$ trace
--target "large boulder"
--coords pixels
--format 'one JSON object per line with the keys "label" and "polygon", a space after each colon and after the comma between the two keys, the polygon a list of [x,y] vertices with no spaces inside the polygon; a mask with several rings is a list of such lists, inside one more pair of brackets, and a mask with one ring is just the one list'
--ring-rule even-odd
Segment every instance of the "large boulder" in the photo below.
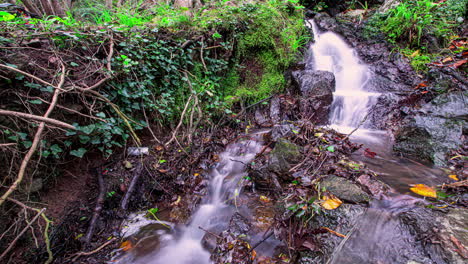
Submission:
{"label": "large boulder", "polygon": [[292,77],[293,83],[297,88],[302,96],[299,103],[300,111],[304,118],[314,121],[319,124],[326,124],[328,120],[331,105],[333,101],[333,93],[335,90],[335,78],[333,73],[325,71],[302,70],[292,72]]}
{"label": "large boulder", "polygon": [[441,166],[445,165],[446,155],[450,150],[458,148],[464,144],[464,136],[468,118],[468,110],[465,99],[468,93],[459,91],[440,95],[425,105],[416,113],[408,116],[404,119],[403,124],[395,134],[395,141],[394,150],[408,156],[412,156],[431,161],[435,164]]}

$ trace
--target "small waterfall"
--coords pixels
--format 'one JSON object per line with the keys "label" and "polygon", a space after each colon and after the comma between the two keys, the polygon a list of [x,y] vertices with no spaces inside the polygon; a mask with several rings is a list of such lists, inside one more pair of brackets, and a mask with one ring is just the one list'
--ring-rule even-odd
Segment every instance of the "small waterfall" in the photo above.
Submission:
{"label": "small waterfall", "polygon": [[313,20],[308,20],[307,23],[312,30],[314,35],[315,41],[310,47],[311,57],[307,63],[314,70],[319,70],[332,72],[335,76],[336,82],[336,90],[334,93],[334,99],[331,110],[330,119],[331,126],[340,132],[347,133],[357,127],[361,126],[365,119],[374,100],[379,94],[366,91],[366,86],[371,76],[370,71],[366,65],[362,64],[352,48],[350,48],[342,38],[333,32],[320,32],[316,24]]}
{"label": "small waterfall", "polygon": [[255,156],[262,148],[261,139],[261,133],[251,135],[252,139],[242,141],[228,145],[225,151],[219,155],[220,159],[220,163],[211,171],[210,176],[209,194],[205,198],[202,204],[192,217],[190,223],[184,227],[180,235],[176,236],[171,234],[162,239],[163,243],[162,247],[156,252],[132,263],[139,264],[211,264],[210,253],[203,248],[201,241],[205,233],[199,226],[209,230],[213,225],[220,224],[212,220],[218,216],[223,215],[232,215],[234,211],[225,201],[232,198],[240,193],[239,187],[239,182],[245,174],[245,166],[253,160]]}

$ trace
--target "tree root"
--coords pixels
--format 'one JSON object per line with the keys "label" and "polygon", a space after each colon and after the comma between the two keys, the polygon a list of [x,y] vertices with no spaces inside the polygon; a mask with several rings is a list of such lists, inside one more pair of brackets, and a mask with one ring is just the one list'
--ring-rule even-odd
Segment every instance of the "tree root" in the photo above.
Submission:
{"label": "tree root", "polygon": [[141,161],[141,163],[137,165],[136,169],[135,167],[135,172],[131,182],[125,195],[121,202],[121,209],[125,211],[126,211],[128,206],[128,202],[132,195],[136,186],[140,176],[141,176],[144,166],[143,161]]}
{"label": "tree root", "polygon": [[105,196],[106,188],[101,169],[97,169],[95,173],[98,179],[99,188],[99,192],[98,196],[96,200],[96,205],[94,211],[93,216],[91,220],[84,240],[86,245],[89,245],[90,242],[94,233],[95,228],[99,217],[102,210]]}
{"label": "tree root", "polygon": [[53,125],[61,127],[68,129],[77,130],[74,126],[64,122],[54,119],[42,116],[33,115],[31,114],[13,111],[5,110],[0,109],[0,115],[2,115],[18,117],[44,122]]}

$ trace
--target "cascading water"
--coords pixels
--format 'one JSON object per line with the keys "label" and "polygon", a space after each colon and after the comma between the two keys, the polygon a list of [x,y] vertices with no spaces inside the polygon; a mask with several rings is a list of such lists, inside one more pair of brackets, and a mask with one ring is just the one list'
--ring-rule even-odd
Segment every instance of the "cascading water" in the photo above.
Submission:
{"label": "cascading water", "polygon": [[335,75],[336,85],[330,118],[331,127],[341,132],[346,133],[362,125],[374,100],[379,94],[366,91],[366,86],[371,75],[367,66],[361,63],[355,53],[340,36],[332,32],[320,32],[316,24],[313,20],[308,20],[307,23],[312,30],[314,35],[315,41],[310,47],[312,55],[308,64],[312,66],[313,70],[329,71]]}
{"label": "cascading water", "polygon": [[418,249],[407,245],[415,243],[416,239],[406,226],[398,219],[398,215],[415,207],[414,203],[421,200],[407,195],[400,195],[407,192],[410,184],[422,183],[433,185],[441,183],[438,176],[440,172],[413,161],[393,156],[391,148],[393,140],[383,131],[370,130],[371,125],[367,117],[376,100],[382,94],[369,92],[369,85],[372,74],[367,65],[361,63],[354,50],[339,36],[332,32],[320,32],[316,24],[313,20],[306,21],[314,34],[315,42],[310,46],[309,55],[306,62],[306,68],[314,70],[328,71],[334,73],[336,84],[333,102],[329,119],[331,128],[343,133],[353,132],[353,140],[363,144],[367,147],[379,153],[374,159],[363,158],[362,151],[357,153],[353,158],[366,162],[369,167],[379,173],[381,179],[393,188],[390,196],[374,201],[364,214],[359,217],[353,229],[334,251],[327,264],[382,263],[407,263],[402,260],[424,259],[424,254]]}
{"label": "cascading water", "polygon": [[262,146],[261,141],[261,134],[252,134],[252,139],[242,141],[228,145],[225,151],[219,155],[220,159],[220,163],[211,171],[210,176],[209,193],[205,198],[202,204],[193,216],[189,224],[183,228],[179,235],[169,234],[164,235],[160,238],[161,242],[160,248],[154,253],[137,260],[118,262],[122,263],[147,264],[210,264],[210,253],[202,247],[201,241],[205,233],[200,227],[206,230],[216,225],[220,225],[214,219],[220,215],[228,216],[233,214],[234,210],[231,206],[226,204],[224,200],[237,196],[241,191],[238,186],[240,181],[245,174],[245,167],[255,156],[260,150]]}

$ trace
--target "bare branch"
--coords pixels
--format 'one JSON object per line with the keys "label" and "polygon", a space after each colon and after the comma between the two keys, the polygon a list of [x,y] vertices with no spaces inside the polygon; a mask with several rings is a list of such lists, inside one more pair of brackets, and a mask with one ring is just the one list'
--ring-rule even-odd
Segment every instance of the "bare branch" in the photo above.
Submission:
{"label": "bare branch", "polygon": [[49,118],[43,116],[39,116],[26,113],[19,112],[6,110],[0,109],[0,115],[2,115],[18,117],[35,120],[65,128],[70,129],[76,130],[77,129],[73,126],[69,124],[55,119]]}

